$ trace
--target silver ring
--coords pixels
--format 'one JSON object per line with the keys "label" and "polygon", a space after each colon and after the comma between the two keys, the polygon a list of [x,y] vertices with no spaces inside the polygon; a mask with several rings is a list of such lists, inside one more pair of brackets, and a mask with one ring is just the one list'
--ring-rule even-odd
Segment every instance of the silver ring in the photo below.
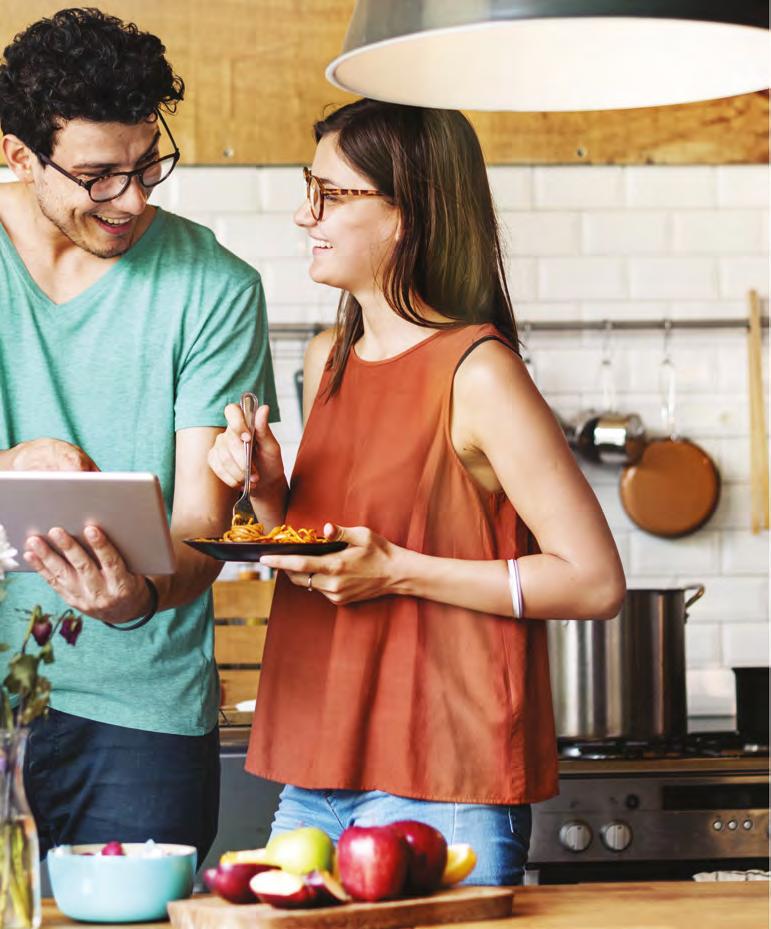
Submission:
{"label": "silver ring", "polygon": [[313,573],[309,573],[308,576],[307,589],[308,593],[313,591],[312,582]]}

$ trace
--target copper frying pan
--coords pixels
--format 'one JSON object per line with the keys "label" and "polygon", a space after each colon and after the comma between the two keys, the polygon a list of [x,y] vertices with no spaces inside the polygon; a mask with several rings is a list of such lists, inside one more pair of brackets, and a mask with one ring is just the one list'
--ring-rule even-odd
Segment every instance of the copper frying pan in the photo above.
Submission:
{"label": "copper frying pan", "polygon": [[720,495],[720,480],[718,471],[709,455],[698,445],[682,438],[663,438],[649,442],[638,462],[623,469],[620,485],[620,494],[623,506],[629,516],[641,529],[656,535],[673,538],[686,535],[699,529],[714,513]]}
{"label": "copper frying pan", "polygon": [[666,382],[666,413],[670,436],[648,442],[639,461],[621,470],[620,497],[627,514],[642,529],[655,535],[671,538],[687,535],[699,529],[714,513],[720,497],[720,479],[718,470],[711,458],[700,446],[676,435],[674,420],[674,369],[667,354],[662,365],[662,380]]}

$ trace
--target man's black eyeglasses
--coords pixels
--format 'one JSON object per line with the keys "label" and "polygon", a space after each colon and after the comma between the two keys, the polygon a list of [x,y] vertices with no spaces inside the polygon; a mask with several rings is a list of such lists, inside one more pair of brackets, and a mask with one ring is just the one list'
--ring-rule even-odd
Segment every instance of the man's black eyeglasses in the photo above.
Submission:
{"label": "man's black eyeglasses", "polygon": [[142,186],[148,189],[158,185],[169,177],[180,157],[180,152],[161,113],[157,110],[157,117],[165,129],[174,148],[174,152],[132,171],[111,173],[87,180],[81,180],[41,153],[36,153],[39,159],[87,191],[92,201],[100,203],[115,199],[123,194],[134,177],[138,177]]}

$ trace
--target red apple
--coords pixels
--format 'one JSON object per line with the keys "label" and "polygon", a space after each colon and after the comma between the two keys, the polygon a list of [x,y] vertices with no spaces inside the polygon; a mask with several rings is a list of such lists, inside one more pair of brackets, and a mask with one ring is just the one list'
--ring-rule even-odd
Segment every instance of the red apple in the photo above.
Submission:
{"label": "red apple", "polygon": [[217,877],[217,867],[210,867],[205,869],[202,876],[204,883],[210,892],[217,893],[216,889]]}
{"label": "red apple", "polygon": [[340,878],[344,888],[354,899],[373,902],[398,897],[404,890],[410,851],[406,840],[388,826],[378,826],[366,827],[350,826],[343,831],[337,844],[337,860]]}
{"label": "red apple", "polygon": [[410,852],[405,890],[409,893],[418,894],[430,893],[439,888],[447,860],[447,843],[441,832],[429,825],[418,821],[406,820],[390,824],[390,828],[405,839],[410,848]]}
{"label": "red apple", "polygon": [[334,905],[344,902],[348,899],[343,889],[327,871],[313,871],[306,875],[299,875],[280,870],[272,870],[263,872],[255,876],[250,883],[251,890],[262,902],[281,909],[302,909]]}
{"label": "red apple", "polygon": [[104,845],[101,851],[101,855],[106,856],[124,856],[125,853],[121,843],[116,840],[112,840]]}
{"label": "red apple", "polygon": [[266,870],[265,865],[257,863],[221,863],[215,868],[207,868],[203,875],[204,881],[209,890],[231,903],[242,904],[256,902],[256,896],[250,888],[250,881],[257,874]]}

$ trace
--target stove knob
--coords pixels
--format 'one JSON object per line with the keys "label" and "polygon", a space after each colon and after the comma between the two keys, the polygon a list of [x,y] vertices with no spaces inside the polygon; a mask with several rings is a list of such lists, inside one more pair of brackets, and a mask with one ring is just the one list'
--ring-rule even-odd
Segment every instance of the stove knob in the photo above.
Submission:
{"label": "stove knob", "polygon": [[603,826],[600,831],[601,838],[603,843],[609,850],[617,852],[622,851],[628,847],[632,840],[632,832],[630,827],[626,823],[618,821],[614,821]]}
{"label": "stove knob", "polygon": [[579,821],[573,821],[565,824],[561,827],[559,834],[559,839],[563,847],[574,852],[580,852],[585,850],[591,843],[593,837],[591,828],[586,823]]}

